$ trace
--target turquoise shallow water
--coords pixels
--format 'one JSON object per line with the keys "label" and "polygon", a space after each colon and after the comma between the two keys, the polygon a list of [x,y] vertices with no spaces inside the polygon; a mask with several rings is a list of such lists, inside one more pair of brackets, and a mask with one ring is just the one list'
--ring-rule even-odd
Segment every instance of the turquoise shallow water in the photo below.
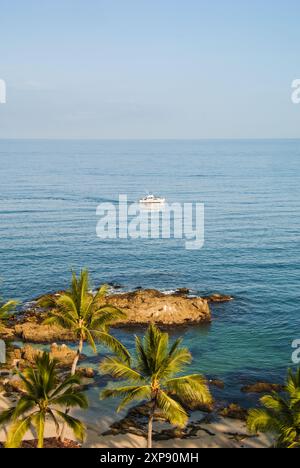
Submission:
{"label": "turquoise shallow water", "polygon": [[[1,180],[0,197],[0,272],[3,294],[26,301],[42,293],[65,287],[68,283],[71,268],[86,266],[90,269],[95,286],[105,281],[121,283],[126,289],[138,287],[155,287],[166,290],[187,286],[202,294],[218,291],[234,295],[234,302],[213,307],[214,320],[211,326],[174,330],[173,334],[183,333],[194,357],[193,370],[202,371],[225,380],[228,385],[222,395],[242,402],[246,398],[238,391],[243,383],[260,379],[281,380],[291,363],[291,342],[300,336],[299,289],[300,247],[300,141],[279,141],[272,141],[55,141],[0,141]],[[130,201],[135,201],[148,190],[162,194],[171,202],[201,201],[205,203],[205,247],[199,251],[186,251],[178,240],[102,241],[96,237],[96,206],[103,201],[116,201],[120,193],[127,193]],[[132,332],[121,331],[116,333],[130,346],[132,340]]]}

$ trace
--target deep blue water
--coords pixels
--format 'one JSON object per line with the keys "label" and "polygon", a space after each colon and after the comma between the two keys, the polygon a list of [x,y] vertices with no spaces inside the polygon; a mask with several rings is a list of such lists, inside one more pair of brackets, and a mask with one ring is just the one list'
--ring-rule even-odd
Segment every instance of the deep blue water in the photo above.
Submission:
{"label": "deep blue water", "polygon": [[[229,293],[235,297],[234,302],[213,307],[214,320],[211,326],[189,328],[173,334],[184,333],[186,341],[194,356],[193,369],[225,379],[227,386],[223,395],[229,395],[239,401],[245,397],[238,391],[244,382],[260,379],[281,381],[291,363],[291,342],[300,337],[299,288],[300,251],[300,141],[279,141],[0,141],[1,184],[0,191],[0,269],[2,295],[26,301],[47,291],[52,291],[68,286],[71,268],[89,267],[95,285],[105,282],[120,282],[125,288],[154,287],[166,290],[187,286],[202,294],[213,292]],[[205,247],[198,251],[185,250],[182,242],[173,240],[103,241],[96,237],[96,206],[103,201],[116,201],[120,193],[125,193],[132,202],[138,200],[147,190],[163,195],[171,202],[201,201],[205,203]],[[127,344],[131,343],[132,333],[116,332]]]}

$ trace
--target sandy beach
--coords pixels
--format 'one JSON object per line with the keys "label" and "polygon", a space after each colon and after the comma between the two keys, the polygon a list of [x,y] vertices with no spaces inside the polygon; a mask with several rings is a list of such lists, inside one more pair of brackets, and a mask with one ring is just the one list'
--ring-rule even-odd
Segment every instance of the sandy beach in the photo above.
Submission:
{"label": "sandy beach", "polygon": [[[266,435],[252,436],[248,433],[245,422],[219,417],[216,422],[208,423],[203,423],[195,436],[185,439],[172,439],[160,441],[154,441],[153,448],[176,448],[180,449],[191,448],[259,448],[257,449],[269,448],[272,444],[272,438]],[[87,448],[147,448],[146,439],[131,433],[115,435],[101,435],[108,429],[110,422],[108,419],[99,417],[98,422],[91,424],[91,419],[88,413],[77,414],[86,425],[87,429],[87,437],[82,447]],[[45,438],[55,437],[56,433],[54,425],[50,420],[45,427]],[[11,403],[9,399],[0,394],[0,412],[10,407]],[[6,436],[6,427],[0,431],[0,442],[5,442]],[[29,431],[23,440],[31,440],[35,438],[34,432]],[[66,439],[75,440],[71,430],[66,430]],[[155,423],[154,428],[162,428],[163,423]],[[164,424],[165,427],[171,427],[165,424]]]}

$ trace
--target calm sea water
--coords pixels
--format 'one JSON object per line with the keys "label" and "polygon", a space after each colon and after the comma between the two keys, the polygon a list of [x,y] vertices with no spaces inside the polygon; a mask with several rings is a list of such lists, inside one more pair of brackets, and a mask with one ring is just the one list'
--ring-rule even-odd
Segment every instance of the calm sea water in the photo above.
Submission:
{"label": "calm sea water", "polygon": [[[2,295],[26,301],[45,292],[68,286],[71,268],[79,269],[84,266],[89,267],[95,285],[105,282],[119,282],[127,289],[143,286],[168,290],[187,286],[201,295],[213,292],[229,293],[235,297],[234,302],[213,307],[213,322],[211,326],[186,328],[173,334],[183,333],[194,357],[193,369],[224,379],[227,385],[222,395],[241,402],[245,398],[240,392],[241,384],[257,380],[281,380],[291,363],[291,342],[300,336],[300,286],[299,281],[300,257],[300,141],[71,141],[0,141],[1,182],[0,195],[0,269]],[[181,242],[173,240],[133,241],[102,241],[96,237],[96,206],[103,201],[116,201],[120,192],[128,195],[129,200],[135,201],[148,191],[161,194],[171,202],[201,201],[205,203],[206,228],[204,249],[197,251],[186,251]],[[132,332],[116,332],[129,346],[132,341]]]}

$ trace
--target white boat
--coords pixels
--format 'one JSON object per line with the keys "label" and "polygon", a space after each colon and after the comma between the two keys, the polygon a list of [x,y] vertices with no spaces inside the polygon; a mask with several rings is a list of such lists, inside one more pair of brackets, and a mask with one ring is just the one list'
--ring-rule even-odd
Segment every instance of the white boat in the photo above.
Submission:
{"label": "white boat", "polygon": [[164,199],[166,198],[157,197],[152,194],[149,194],[140,200],[140,203],[145,204],[164,204],[166,200]]}

